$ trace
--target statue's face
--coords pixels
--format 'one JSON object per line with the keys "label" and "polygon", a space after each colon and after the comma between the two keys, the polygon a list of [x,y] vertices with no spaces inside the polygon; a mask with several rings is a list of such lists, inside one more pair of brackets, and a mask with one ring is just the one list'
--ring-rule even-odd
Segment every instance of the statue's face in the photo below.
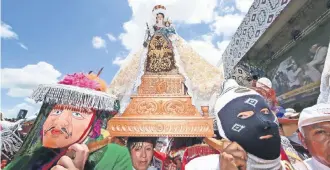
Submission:
{"label": "statue's face", "polygon": [[163,14],[159,13],[159,15],[158,13],[156,18],[158,22],[159,24],[159,22],[164,20],[164,18]]}
{"label": "statue's face", "polygon": [[81,143],[87,136],[91,128],[92,122],[94,119],[94,114],[92,110],[88,109],[83,109],[74,107],[67,105],[56,105],[49,114],[43,126],[43,138],[42,142],[44,147],[53,148],[62,148],[67,147],[75,143]]}

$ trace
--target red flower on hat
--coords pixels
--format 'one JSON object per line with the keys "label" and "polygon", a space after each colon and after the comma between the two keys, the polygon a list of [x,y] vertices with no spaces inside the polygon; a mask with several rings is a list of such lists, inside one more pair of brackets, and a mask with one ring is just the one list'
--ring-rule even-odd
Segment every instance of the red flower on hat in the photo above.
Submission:
{"label": "red flower on hat", "polygon": [[62,84],[74,86],[85,88],[91,89],[99,91],[100,87],[100,83],[96,81],[90,79],[83,73],[76,73],[72,74],[69,74],[65,76],[63,80],[58,83],[61,84]]}

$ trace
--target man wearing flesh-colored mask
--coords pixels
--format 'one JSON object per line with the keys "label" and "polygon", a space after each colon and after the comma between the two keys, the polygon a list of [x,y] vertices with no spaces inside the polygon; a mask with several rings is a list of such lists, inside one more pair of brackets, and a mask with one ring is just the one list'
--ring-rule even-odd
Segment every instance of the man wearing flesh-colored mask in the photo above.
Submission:
{"label": "man wearing flesh-colored mask", "polygon": [[[16,170],[20,169],[29,170],[48,170],[65,169],[69,170],[96,169],[104,169],[105,166],[110,169],[130,170],[132,166],[128,150],[124,147],[114,144],[102,144],[97,142],[102,141],[107,137],[102,132],[106,128],[107,122],[113,115],[112,114],[115,98],[105,93],[106,89],[106,83],[93,74],[76,73],[71,75],[66,75],[62,81],[57,84],[41,85],[33,92],[32,97],[35,101],[44,101],[34,125],[26,139],[21,149],[14,159],[6,168],[6,170]],[[94,144],[96,151],[91,153],[87,145]]]}
{"label": "man wearing flesh-colored mask", "polygon": [[216,154],[196,158],[190,161],[185,167],[186,170],[214,170],[218,169],[225,170],[239,169],[258,170],[265,169],[269,170],[292,169],[290,164],[286,159],[285,162],[281,162],[281,156],[284,152],[281,152],[281,139],[279,134],[277,118],[275,116],[270,110],[268,105],[263,97],[253,90],[240,86],[233,80],[228,80],[223,87],[223,91],[216,103],[215,107],[217,124],[220,136],[231,141],[225,143],[223,152]]}
{"label": "man wearing flesh-colored mask", "polygon": [[[95,120],[95,116],[94,112],[90,109],[81,109],[68,105],[55,105],[46,120],[43,126],[43,146],[50,148],[59,148],[68,147],[68,144],[79,143],[83,142],[91,128],[92,120]],[[78,132],[77,129],[82,129]]]}

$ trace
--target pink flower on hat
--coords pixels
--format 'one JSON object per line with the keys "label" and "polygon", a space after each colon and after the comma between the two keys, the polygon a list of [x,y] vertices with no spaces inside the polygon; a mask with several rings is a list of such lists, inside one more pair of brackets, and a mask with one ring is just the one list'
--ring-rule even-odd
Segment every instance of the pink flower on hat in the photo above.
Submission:
{"label": "pink flower on hat", "polygon": [[63,80],[58,83],[61,84],[62,84],[74,86],[85,88],[96,90],[100,89],[100,84],[96,81],[89,79],[85,74],[81,73],[76,73],[72,74],[69,74],[65,76]]}

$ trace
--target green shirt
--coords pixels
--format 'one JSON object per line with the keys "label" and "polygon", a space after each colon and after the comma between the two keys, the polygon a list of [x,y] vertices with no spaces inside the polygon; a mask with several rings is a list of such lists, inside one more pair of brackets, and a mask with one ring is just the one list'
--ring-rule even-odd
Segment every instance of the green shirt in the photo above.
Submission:
{"label": "green shirt", "polygon": [[108,144],[108,145],[104,147],[105,151],[101,159],[99,160],[94,169],[97,170],[131,170],[133,169],[132,166],[131,158],[129,152],[127,148],[116,144]]}
{"label": "green shirt", "polygon": [[[116,144],[109,144],[104,147],[90,154],[87,161],[85,165],[85,170],[132,170],[132,165],[131,158],[129,152],[127,148]],[[46,151],[50,152],[49,149],[43,148],[41,149],[44,151],[38,150],[31,155],[23,155],[13,160],[10,164],[5,167],[5,170],[36,170],[41,169],[42,165],[36,162],[41,161],[42,157],[48,158]]]}

